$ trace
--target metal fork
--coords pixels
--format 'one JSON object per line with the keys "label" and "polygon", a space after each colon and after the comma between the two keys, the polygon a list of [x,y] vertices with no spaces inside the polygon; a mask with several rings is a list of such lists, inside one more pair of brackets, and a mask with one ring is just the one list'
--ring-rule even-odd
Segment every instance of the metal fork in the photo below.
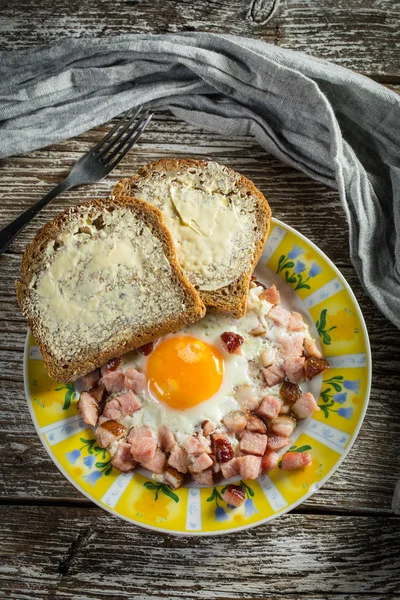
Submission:
{"label": "metal fork", "polygon": [[92,149],[77,161],[67,177],[33,206],[29,208],[12,222],[0,231],[0,254],[4,252],[13,240],[38,213],[44,207],[55,197],[64,191],[82,184],[94,183],[101,180],[116,167],[139,138],[154,115],[148,111],[142,112],[143,107],[139,108],[127,111],[106,136]]}

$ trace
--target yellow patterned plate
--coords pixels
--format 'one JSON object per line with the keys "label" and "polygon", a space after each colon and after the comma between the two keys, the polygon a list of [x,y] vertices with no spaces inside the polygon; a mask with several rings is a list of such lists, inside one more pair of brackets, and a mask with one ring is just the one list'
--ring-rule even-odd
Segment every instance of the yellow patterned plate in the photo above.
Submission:
{"label": "yellow patterned plate", "polygon": [[150,529],[178,534],[204,535],[228,533],[266,522],[294,508],[316,491],[337,469],[352,446],[365,415],[370,391],[371,375],[371,357],[367,331],[357,302],[348,284],[330,260],[313,244],[293,229],[274,219],[269,237],[256,270],[257,278],[265,282],[277,282],[282,293],[307,316],[313,336],[320,338],[325,356],[332,366],[324,375],[312,381],[321,410],[308,419],[301,421],[292,438],[292,451],[309,450],[313,458],[312,466],[299,471],[283,472],[278,468],[254,481],[239,481],[247,496],[241,508],[229,507],[222,499],[223,485],[210,488],[193,485],[176,490],[150,479],[145,472],[122,474],[111,466],[110,455],[97,445],[93,432],[80,419],[77,408],[77,398],[73,385],[58,384],[49,378],[32,335],[28,332],[25,349],[24,372],[26,394],[33,421],[44,446],[59,469],[76,488],[101,507],[128,521]]}

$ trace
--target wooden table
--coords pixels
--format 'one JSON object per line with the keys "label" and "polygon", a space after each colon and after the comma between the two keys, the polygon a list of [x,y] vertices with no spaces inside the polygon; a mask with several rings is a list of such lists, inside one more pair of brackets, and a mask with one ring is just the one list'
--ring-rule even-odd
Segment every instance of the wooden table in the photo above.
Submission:
{"label": "wooden table", "polygon": [[[381,315],[362,288],[349,259],[347,225],[337,193],[286,166],[262,150],[253,139],[214,136],[178,121],[166,113],[158,113],[138,146],[104,182],[66,193],[51,203],[0,259],[0,339],[1,465],[0,469],[1,521],[0,598],[23,600],[38,599],[216,598],[357,599],[391,600],[400,598],[400,519],[391,512],[391,497],[400,472],[400,332]],[[318,245],[340,269],[352,287],[363,310],[371,340],[373,359],[373,385],[369,409],[358,439],[342,466],[320,491],[294,511],[266,525],[220,538],[179,538],[150,532],[114,518],[82,496],[58,471],[46,453],[32,425],[24,396],[22,364],[26,325],[15,300],[14,285],[22,252],[38,228],[61,210],[85,198],[107,195],[115,181],[147,162],[160,157],[187,155],[217,160],[248,175],[268,197],[275,216],[298,229]],[[8,2],[0,0],[0,48],[11,50],[70,36],[96,36],[140,32],[212,31],[246,35],[321,57],[358,71],[400,91],[400,4],[384,0],[284,0],[269,20],[274,0],[205,0],[201,1],[71,0],[62,3],[48,0]],[[30,205],[62,179],[76,159],[99,139],[108,127],[101,127],[75,138],[35,152],[0,162],[0,228]]]}

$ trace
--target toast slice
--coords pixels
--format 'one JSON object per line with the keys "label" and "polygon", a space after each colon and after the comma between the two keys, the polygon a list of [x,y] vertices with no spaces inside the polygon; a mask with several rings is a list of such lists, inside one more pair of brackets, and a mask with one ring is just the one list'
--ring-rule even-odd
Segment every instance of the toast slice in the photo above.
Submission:
{"label": "toast slice", "polygon": [[205,308],[197,292],[187,279],[176,259],[173,241],[163,221],[162,213],[155,207],[143,201],[128,197],[120,197],[115,199],[94,200],[69,209],[44,226],[24,253],[21,264],[21,279],[15,283],[18,301],[38,344],[50,376],[60,382],[70,382],[115,358],[152,340],[198,320],[205,314]]}
{"label": "toast slice", "polygon": [[187,159],[163,159],[144,166],[134,177],[122,179],[113,189],[112,196],[131,195],[146,200],[161,210],[175,243],[178,259],[187,277],[198,291],[205,305],[239,318],[244,316],[251,274],[261,255],[269,230],[271,212],[267,201],[253,183],[238,173],[215,162]]}

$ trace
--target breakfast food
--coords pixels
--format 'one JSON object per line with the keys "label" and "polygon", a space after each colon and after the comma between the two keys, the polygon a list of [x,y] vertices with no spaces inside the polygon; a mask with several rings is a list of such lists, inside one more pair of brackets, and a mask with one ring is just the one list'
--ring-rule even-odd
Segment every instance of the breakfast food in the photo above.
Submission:
{"label": "breakfast food", "polygon": [[[206,311],[196,291],[185,276],[176,259],[172,239],[164,224],[161,212],[146,202],[125,197],[109,200],[94,200],[69,209],[41,229],[25,252],[21,265],[21,278],[16,284],[18,301],[38,344],[50,376],[60,382],[69,382],[103,365],[111,359],[167,333],[172,332],[201,318]],[[109,387],[106,376],[104,384]]]}
{"label": "breakfast food", "polygon": [[166,225],[170,231],[176,247],[177,258],[188,278],[198,291],[206,306],[228,313],[237,318],[244,315],[251,274],[260,256],[269,231],[270,209],[265,198],[252,182],[234,171],[217,163],[186,159],[169,159],[156,161],[144,167],[134,177],[121,180],[114,188],[113,196],[130,195],[147,201],[160,209],[163,213]]}
{"label": "breakfast food", "polygon": [[[189,475],[199,484],[212,485],[219,479],[243,478],[255,479],[263,472],[277,468],[280,452],[290,447],[290,437],[297,425],[297,421],[308,417],[319,408],[312,394],[301,389],[300,385],[328,368],[301,315],[281,306],[279,292],[273,284],[268,288],[252,280],[245,316],[240,319],[209,313],[201,320],[109,363],[80,380],[79,409],[84,421],[95,428],[98,445],[110,450],[113,466],[125,473],[140,465],[152,472],[154,478],[177,489]],[[284,470],[303,468],[311,463],[309,452],[284,452],[280,466]],[[232,483],[224,492],[230,504],[238,505],[243,493]]]}

